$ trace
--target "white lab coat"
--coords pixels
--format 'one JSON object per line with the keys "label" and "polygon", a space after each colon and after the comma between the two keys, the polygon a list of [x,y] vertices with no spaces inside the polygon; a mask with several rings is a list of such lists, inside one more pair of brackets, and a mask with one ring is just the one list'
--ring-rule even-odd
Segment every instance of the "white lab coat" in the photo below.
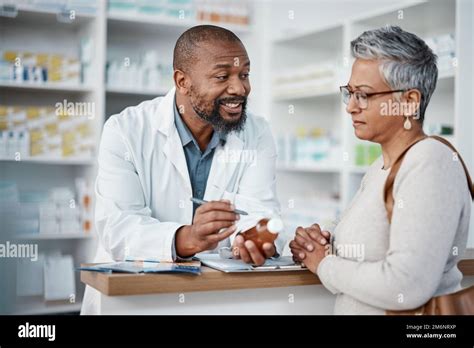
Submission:
{"label": "white lab coat", "polygon": [[[174,103],[175,89],[173,88],[166,96],[143,102],[137,106],[127,108],[119,114],[111,116],[104,126],[98,159],[99,169],[95,187],[96,195],[96,228],[99,240],[95,263],[122,260],[127,257],[146,258],[156,258],[172,261],[172,245],[175,233],[179,227],[192,223],[192,190],[183,147],[174,122]],[[206,187],[205,200],[233,199],[236,207],[258,215],[265,208],[266,214],[279,215],[280,209],[275,190],[275,173],[276,151],[270,128],[264,119],[249,114],[243,131],[229,134],[224,146],[220,145],[216,148]],[[81,314],[98,314],[99,293],[87,285]],[[277,250],[281,253],[285,241],[283,235],[276,242]],[[229,239],[219,245],[230,245],[234,236]]]}

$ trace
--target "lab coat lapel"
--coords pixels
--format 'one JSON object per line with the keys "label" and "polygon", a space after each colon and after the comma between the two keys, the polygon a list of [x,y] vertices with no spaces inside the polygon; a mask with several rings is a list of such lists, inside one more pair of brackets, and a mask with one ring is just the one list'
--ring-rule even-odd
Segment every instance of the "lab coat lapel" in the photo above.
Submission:
{"label": "lab coat lapel", "polygon": [[161,102],[158,108],[158,114],[155,120],[158,121],[158,115],[163,115],[160,119],[161,123],[155,123],[157,130],[164,134],[167,137],[163,148],[163,152],[165,156],[172,164],[183,179],[186,188],[192,195],[192,189],[188,170],[185,156],[181,140],[178,133],[174,120],[174,105],[175,87],[168,92]]}
{"label": "lab coat lapel", "polygon": [[220,199],[225,191],[233,192],[237,189],[235,186],[242,174],[242,169],[244,165],[241,160],[242,152],[244,145],[241,139],[233,133],[228,135],[225,146],[220,145],[216,149],[213,159],[206,187],[206,190],[204,198],[206,200],[216,200]]}
{"label": "lab coat lapel", "polygon": [[192,189],[185,156],[180,137],[176,129],[173,130],[175,131],[171,133],[167,139],[166,143],[164,145],[163,151],[166,157],[173,165],[179,173],[185,183],[186,188],[192,193]]}

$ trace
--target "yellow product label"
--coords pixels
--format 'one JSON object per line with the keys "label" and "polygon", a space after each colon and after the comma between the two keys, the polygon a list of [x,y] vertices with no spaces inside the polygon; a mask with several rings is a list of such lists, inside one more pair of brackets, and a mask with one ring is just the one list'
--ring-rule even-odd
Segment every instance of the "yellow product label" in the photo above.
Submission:
{"label": "yellow product label", "polygon": [[39,117],[39,108],[35,107],[28,107],[27,110],[27,118],[30,119],[34,119]]}
{"label": "yellow product label", "polygon": [[37,142],[43,139],[43,132],[41,130],[35,129],[30,131],[30,140],[32,143]]}
{"label": "yellow product label", "polygon": [[49,55],[47,54],[37,54],[36,58],[37,62],[37,65],[45,67],[48,65],[49,57]]}
{"label": "yellow product label", "polygon": [[67,109],[60,108],[62,109],[55,111],[56,115],[57,113],[58,120],[62,122],[67,121],[70,119],[68,114]]}
{"label": "yellow product label", "polygon": [[62,79],[62,74],[60,70],[50,70],[48,73],[48,77],[49,81],[56,82],[61,81]]}
{"label": "yellow product label", "polygon": [[31,156],[35,156],[44,153],[44,148],[43,144],[37,143],[36,144],[32,143],[30,148],[30,152]]}
{"label": "yellow product label", "polygon": [[7,115],[7,107],[5,106],[0,106],[0,117],[6,117]]}
{"label": "yellow product label", "polygon": [[298,127],[297,132],[297,136],[300,137],[305,137],[307,133],[305,128],[303,127]]}
{"label": "yellow product label", "polygon": [[85,137],[89,136],[91,134],[91,130],[88,124],[84,123],[85,124],[80,124],[77,128],[78,133],[84,138]]}
{"label": "yellow product label", "polygon": [[74,146],[70,145],[63,145],[62,148],[62,155],[65,157],[70,156],[74,154]]}
{"label": "yellow product label", "polygon": [[50,59],[50,66],[53,68],[57,68],[62,66],[64,61],[64,58],[60,55],[52,55]]}
{"label": "yellow product label", "polygon": [[3,131],[8,129],[8,122],[5,120],[0,120],[0,130]]}
{"label": "yellow product label", "polygon": [[58,127],[57,123],[50,123],[45,126],[45,128],[48,133],[48,135],[56,135],[58,132]]}
{"label": "yellow product label", "polygon": [[14,62],[15,60],[18,56],[17,52],[11,51],[5,51],[3,55],[3,60],[10,62]]}
{"label": "yellow product label", "polygon": [[65,132],[62,136],[62,140],[63,144],[70,144],[75,142],[76,136],[75,138],[75,133],[71,131],[67,131],[69,132]]}

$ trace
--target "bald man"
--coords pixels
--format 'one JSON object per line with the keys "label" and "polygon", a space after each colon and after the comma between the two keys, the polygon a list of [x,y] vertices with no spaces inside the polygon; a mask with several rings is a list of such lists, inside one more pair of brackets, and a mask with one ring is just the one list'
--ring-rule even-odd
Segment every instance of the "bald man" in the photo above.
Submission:
{"label": "bald man", "polygon": [[[250,61],[244,46],[238,37],[230,31],[216,26],[202,25],[189,29],[180,36],[176,43],[173,60],[175,87],[165,96],[141,103],[109,118],[104,127],[99,154],[99,169],[96,185],[96,225],[100,239],[96,262],[122,260],[127,258],[158,259],[172,261],[187,259],[202,251],[217,252],[223,248],[245,262],[260,265],[280,251],[285,241],[280,237],[275,244],[265,243],[261,252],[252,241],[245,241],[237,233],[254,224],[258,218],[279,215],[280,210],[275,191],[275,145],[268,125],[263,118],[246,113],[247,98],[251,90],[249,77]],[[92,313],[96,305],[92,290],[88,287],[82,313]],[[190,201],[191,196],[208,202],[200,205]],[[234,209],[245,210],[249,215],[238,215]]]}

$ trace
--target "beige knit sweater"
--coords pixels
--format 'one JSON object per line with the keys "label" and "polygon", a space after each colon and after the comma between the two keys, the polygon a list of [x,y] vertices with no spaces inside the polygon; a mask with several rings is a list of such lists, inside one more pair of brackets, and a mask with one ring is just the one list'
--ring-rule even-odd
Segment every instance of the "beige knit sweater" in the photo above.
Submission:
{"label": "beige knit sweater", "polygon": [[406,155],[394,183],[394,197],[395,201],[391,226],[388,221],[383,199],[383,189],[389,170],[383,170],[383,159],[379,158],[369,169],[363,179],[359,190],[333,232],[336,255],[325,257],[318,267],[317,273],[325,287],[337,296],[334,314],[384,314],[386,309],[399,310],[416,308],[435,296],[454,292],[460,289],[461,274],[456,265],[466,248],[471,208],[471,199],[462,165],[447,146],[433,139],[426,139],[413,146]]}

